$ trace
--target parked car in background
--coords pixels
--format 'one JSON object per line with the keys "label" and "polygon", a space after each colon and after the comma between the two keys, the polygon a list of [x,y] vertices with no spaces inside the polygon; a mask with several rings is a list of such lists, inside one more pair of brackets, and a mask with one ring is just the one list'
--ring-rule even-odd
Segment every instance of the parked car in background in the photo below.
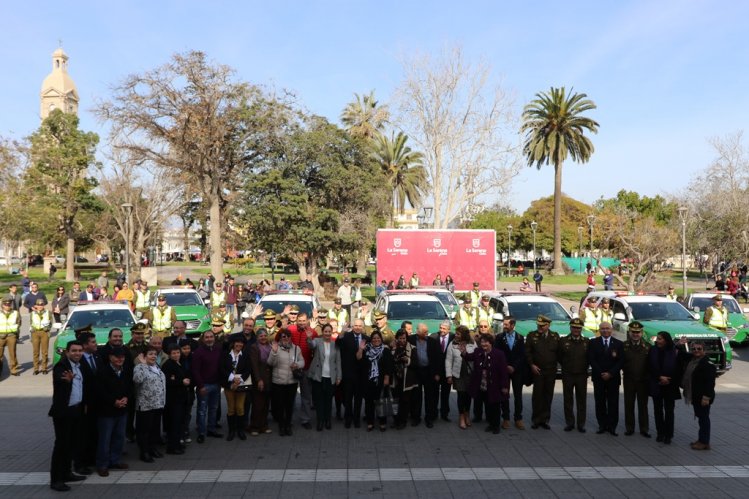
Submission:
{"label": "parked car in background", "polygon": [[[749,342],[749,321],[745,315],[749,310],[747,307],[741,308],[737,300],[731,295],[726,293],[722,293],[723,303],[728,312],[728,327],[725,333],[732,344],[741,345]],[[703,293],[695,293],[689,294],[684,302],[686,308],[699,314],[701,321],[704,317],[705,309],[713,305],[713,298],[716,292],[705,292]]]}
{"label": "parked car in background", "polygon": [[374,309],[388,314],[388,327],[393,331],[400,329],[402,322],[407,320],[413,323],[415,331],[416,324],[425,323],[431,333],[439,331],[439,327],[442,322],[451,318],[440,299],[435,292],[424,290],[388,290],[378,295]]}

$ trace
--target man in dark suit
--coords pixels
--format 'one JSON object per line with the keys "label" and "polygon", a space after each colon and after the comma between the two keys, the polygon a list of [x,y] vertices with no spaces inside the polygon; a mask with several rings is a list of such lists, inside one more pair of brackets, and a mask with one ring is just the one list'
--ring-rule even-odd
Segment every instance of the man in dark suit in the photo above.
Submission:
{"label": "man in dark suit", "polygon": [[81,292],[78,298],[78,302],[89,301],[94,301],[98,299],[98,295],[95,290],[93,284],[88,284],[85,291]]}
{"label": "man in dark suit", "polygon": [[438,342],[441,354],[439,357],[439,373],[440,379],[435,385],[436,393],[436,399],[439,404],[438,411],[442,420],[449,422],[450,396],[452,385],[447,382],[447,377],[445,371],[445,361],[448,349],[453,340],[455,335],[450,332],[451,324],[449,321],[445,321],[440,324],[439,333],[433,333],[429,336]]}
{"label": "man in dark suit", "polygon": [[76,332],[76,337],[83,347],[83,353],[80,364],[84,382],[84,413],[82,419],[82,427],[85,431],[81,432],[81,439],[74,456],[74,469],[76,473],[84,475],[92,474],[90,467],[95,465],[97,438],[96,397],[95,393],[96,375],[99,368],[103,363],[97,353],[96,336],[89,331]]}
{"label": "man in dark suit", "polygon": [[594,387],[594,395],[596,410],[596,416],[599,427],[598,434],[609,432],[612,436],[617,436],[616,428],[618,424],[619,414],[619,387],[621,383],[621,370],[623,365],[624,355],[623,342],[612,337],[612,325],[607,322],[601,322],[599,326],[600,336],[590,341],[588,353]]}
{"label": "man in dark suit", "polygon": [[127,350],[122,346],[113,346],[108,353],[108,361],[99,366],[97,374],[97,384],[96,388],[98,441],[96,462],[97,472],[102,477],[109,476],[109,469],[128,469],[128,465],[121,460],[125,437],[125,427],[127,419],[127,406],[136,403],[132,398],[132,371],[128,372],[124,367]]}
{"label": "man in dark suit", "polygon": [[57,491],[67,491],[71,489],[65,482],[85,480],[85,476],[75,475],[71,469],[74,448],[80,435],[83,410],[84,386],[84,380],[80,367],[80,362],[83,352],[83,348],[80,342],[74,340],[67,343],[65,354],[53,369],[53,401],[49,413],[53,420],[55,435],[55,441],[52,455],[50,473],[50,487]]}
{"label": "man in dark suit", "polygon": [[[523,408],[523,401],[522,392],[527,373],[527,367],[524,338],[515,331],[516,319],[508,315],[503,318],[503,332],[498,335],[495,341],[495,347],[503,352],[507,360],[508,370],[511,382],[514,407],[514,423],[517,429],[521,430],[525,429],[522,416]],[[510,429],[510,408],[509,397],[501,402],[502,429]]]}
{"label": "man in dark suit", "polygon": [[353,422],[354,428],[359,428],[361,424],[361,411],[363,399],[363,387],[361,382],[360,369],[361,361],[356,359],[356,353],[362,347],[362,342],[369,343],[369,338],[364,332],[364,322],[358,318],[353,324],[352,330],[338,337],[336,344],[340,351],[342,371],[343,399],[345,411],[345,427],[350,428]]}
{"label": "man in dark suit", "polygon": [[422,395],[425,408],[424,413],[425,425],[429,428],[433,428],[433,423],[437,416],[437,386],[441,379],[440,372],[444,372],[444,361],[440,349],[440,342],[434,338],[429,336],[426,324],[419,322],[415,335],[410,336],[408,340],[414,348],[415,352],[412,356],[417,375],[417,384],[412,391],[411,412],[412,426],[417,426],[421,419]]}

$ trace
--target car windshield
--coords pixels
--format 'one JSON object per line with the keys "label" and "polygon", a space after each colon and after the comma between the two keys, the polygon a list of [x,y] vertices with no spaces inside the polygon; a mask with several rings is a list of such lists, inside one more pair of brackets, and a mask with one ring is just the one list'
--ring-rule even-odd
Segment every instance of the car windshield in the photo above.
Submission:
{"label": "car windshield", "polygon": [[536,320],[537,316],[541,314],[546,316],[553,321],[569,321],[570,317],[566,310],[558,303],[554,302],[515,302],[508,304],[510,315],[514,317],[517,321],[521,321]]}
{"label": "car windshield", "polygon": [[66,325],[66,329],[73,330],[81,328],[90,324],[94,328],[112,328],[116,327],[123,328],[130,328],[135,324],[133,317],[129,310],[125,309],[93,310],[85,310],[77,309],[71,315]]}
{"label": "car windshield", "polygon": [[458,305],[457,301],[453,295],[449,292],[445,291],[446,292],[436,292],[434,293],[445,306],[453,306]]}
{"label": "car windshield", "polygon": [[161,295],[166,297],[167,306],[204,306],[203,301],[197,293],[164,293]]}
{"label": "car windshield", "polygon": [[449,320],[444,308],[440,301],[397,301],[390,302],[387,314],[389,320]]}
{"label": "car windshield", "polygon": [[644,321],[664,320],[665,321],[691,321],[696,319],[681,305],[675,302],[646,302],[642,303],[628,303],[632,311],[632,315],[635,320]]}
{"label": "car windshield", "polygon": [[274,299],[263,299],[260,304],[264,310],[270,309],[277,313],[281,314],[287,305],[296,305],[299,307],[300,313],[305,313],[311,318],[312,316],[313,309],[311,301],[293,301]]}
{"label": "car windshield", "polygon": [[[704,311],[708,308],[713,305],[713,301],[711,297],[693,297],[691,301],[691,307],[699,307],[700,311]],[[726,308],[729,313],[742,313],[740,308],[738,302],[732,299],[724,299],[723,304]]]}

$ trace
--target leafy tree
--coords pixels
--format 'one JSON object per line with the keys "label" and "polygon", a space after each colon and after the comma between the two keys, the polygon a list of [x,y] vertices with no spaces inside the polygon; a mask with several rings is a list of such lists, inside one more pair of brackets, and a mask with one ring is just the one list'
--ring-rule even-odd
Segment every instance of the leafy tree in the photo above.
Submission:
{"label": "leafy tree", "polygon": [[388,123],[390,115],[387,105],[380,105],[374,95],[374,90],[367,95],[354,94],[355,100],[346,105],[341,115],[341,121],[352,136],[370,141],[375,139],[384,129],[385,124]]}
{"label": "leafy tree", "polygon": [[[532,201],[529,207],[522,215],[522,221],[517,225],[518,239],[518,246],[528,250],[532,248],[532,235],[531,222],[534,221],[538,224],[536,232],[536,246],[538,254],[544,249],[548,250],[554,247],[554,224],[555,200],[553,196],[549,196]],[[584,230],[583,237],[583,250],[589,246],[588,226],[586,218],[593,210],[589,205],[562,194],[561,199],[561,218],[560,223],[561,231],[561,251],[569,255],[579,251],[580,241],[578,227],[583,226]],[[597,244],[598,237],[597,231],[594,231],[594,245]]]}
{"label": "leafy tree", "polygon": [[605,210],[610,207],[617,207],[632,211],[644,216],[652,217],[656,223],[663,225],[671,223],[678,212],[678,206],[674,201],[670,201],[659,195],[654,197],[642,196],[635,192],[621,189],[614,198],[606,199],[602,198],[595,203],[598,210]]}
{"label": "leafy tree", "polygon": [[423,154],[413,151],[406,144],[408,137],[400,131],[396,137],[393,133],[390,138],[381,134],[375,136],[372,157],[382,170],[391,191],[389,196],[390,200],[391,214],[393,209],[397,209],[399,213],[403,213],[407,202],[413,207],[420,206],[427,184],[427,175],[422,163]]}
{"label": "leafy tree", "polygon": [[[76,218],[81,210],[98,209],[98,202],[92,192],[98,183],[89,174],[89,167],[100,167],[95,158],[95,151],[99,140],[98,135],[92,132],[83,132],[78,128],[79,120],[76,115],[54,110],[42,123],[38,131],[29,137],[31,164],[25,175],[25,183],[33,195],[33,207],[38,207],[40,211],[29,210],[36,217],[40,215],[44,218],[38,228],[45,229],[48,237],[53,234],[63,234],[66,240],[66,280],[71,282],[74,278],[75,239],[77,231]],[[47,221],[54,220],[56,227],[50,227]]]}
{"label": "leafy tree", "polygon": [[572,93],[568,95],[564,87],[558,88],[552,87],[548,93],[537,93],[535,99],[524,107],[521,130],[525,135],[523,150],[530,167],[534,165],[539,169],[545,164],[553,164],[555,172],[554,197],[554,219],[553,272],[558,275],[563,273],[561,257],[562,249],[562,230],[561,226],[562,206],[562,165],[569,155],[573,161],[587,162],[594,151],[593,145],[589,138],[583,134],[587,131],[597,133],[599,126],[597,122],[581,114],[594,109],[596,105],[583,94]]}

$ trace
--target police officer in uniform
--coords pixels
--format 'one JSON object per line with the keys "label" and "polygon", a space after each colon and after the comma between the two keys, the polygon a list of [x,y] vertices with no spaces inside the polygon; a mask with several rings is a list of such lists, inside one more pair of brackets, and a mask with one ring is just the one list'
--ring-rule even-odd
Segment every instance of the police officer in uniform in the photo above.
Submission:
{"label": "police officer in uniform", "polygon": [[579,317],[583,322],[583,326],[587,329],[595,333],[597,337],[599,334],[599,326],[601,322],[601,313],[596,304],[596,297],[589,297],[584,308],[580,310]]}
{"label": "police officer in uniform", "polygon": [[148,318],[151,324],[152,335],[158,336],[165,338],[171,335],[172,326],[177,319],[175,311],[173,307],[167,305],[165,295],[159,295],[157,301],[157,306],[151,308],[148,315]]}
{"label": "police officer in uniform", "polygon": [[476,309],[473,305],[471,294],[469,294],[464,296],[463,306],[459,310],[454,319],[456,325],[461,326],[461,325],[467,327],[472,333],[476,330],[478,322]]}
{"label": "police officer in uniform", "polygon": [[13,310],[13,300],[9,298],[2,299],[2,310],[0,313],[0,372],[1,374],[3,363],[6,345],[8,349],[9,365],[9,371],[12,376],[20,376],[20,370],[16,354],[17,350],[16,346],[19,334],[21,323],[20,311]]}
{"label": "police officer in uniform", "polygon": [[473,304],[477,307],[482,297],[482,293],[479,288],[480,288],[480,283],[476,281],[477,282],[473,282],[473,288],[468,295],[472,304]]}
{"label": "police officer in uniform", "polygon": [[640,433],[643,437],[650,438],[649,429],[648,405],[649,389],[649,374],[648,365],[649,346],[642,340],[643,326],[640,322],[634,321],[629,324],[628,331],[628,338],[624,343],[623,382],[625,423],[625,435],[629,436],[634,433],[635,425],[635,403],[637,403],[637,409]]}
{"label": "police officer in uniform", "polygon": [[46,302],[43,298],[38,298],[30,314],[30,335],[32,343],[32,348],[33,374],[37,375],[41,372],[46,375],[48,372],[47,366],[48,360],[49,334],[52,324],[51,315],[45,306]]}
{"label": "police officer in uniform", "polygon": [[220,304],[226,302],[226,293],[223,289],[222,290],[223,286],[221,282],[216,282],[214,285],[214,290],[210,294],[210,305],[212,309],[218,308]]}
{"label": "police officer in uniform", "polygon": [[542,314],[537,316],[537,329],[526,336],[526,358],[533,381],[532,406],[532,429],[541,428],[550,429],[549,423],[555,383],[560,340],[560,336],[555,332],[549,330],[551,320]]}
{"label": "police officer in uniform", "polygon": [[314,328],[318,335],[318,336],[322,336],[322,329],[324,325],[328,324],[329,320],[328,319],[328,313],[327,309],[321,308],[317,310],[316,324]]}
{"label": "police officer in uniform", "polygon": [[144,280],[140,284],[137,289],[134,289],[135,299],[136,316],[141,318],[148,313],[150,304],[151,293],[147,286],[148,283]]}
{"label": "police officer in uniform", "polygon": [[607,322],[613,325],[613,311],[610,305],[610,298],[605,297],[600,300],[602,301],[598,310],[600,315],[600,319],[599,324],[600,326],[600,322]]}
{"label": "police officer in uniform", "polygon": [[211,315],[212,321],[212,325],[220,321],[222,325],[221,331],[214,330],[217,340],[227,338],[231,333],[233,324],[225,302],[220,302],[217,308],[213,309]]}
{"label": "police officer in uniform", "polygon": [[[570,334],[562,338],[560,342],[559,357],[562,373],[565,426],[564,431],[572,431],[576,426],[579,432],[585,433],[585,429],[587,406],[588,352],[589,339],[582,335],[583,321],[578,318],[570,320]],[[577,424],[575,424],[575,416],[573,408],[573,397],[577,410]]]}
{"label": "police officer in uniform", "polygon": [[329,319],[337,321],[338,326],[335,332],[340,333],[344,331],[344,325],[349,322],[349,318],[348,313],[342,305],[342,299],[338,296],[334,301],[334,307],[328,311],[328,315]]}
{"label": "police officer in uniform", "polygon": [[271,309],[267,309],[263,314],[263,318],[265,323],[265,327],[267,332],[269,341],[275,341],[275,336],[279,328],[280,317]]}
{"label": "police officer in uniform", "polygon": [[706,309],[703,318],[703,322],[707,325],[722,331],[726,330],[728,323],[728,312],[722,301],[722,294],[716,294],[713,298],[713,305]]}
{"label": "police officer in uniform", "polygon": [[480,322],[482,320],[486,320],[491,325],[495,311],[490,305],[490,298],[488,295],[484,295],[481,300],[480,304],[477,309],[477,322]]}
{"label": "police officer in uniform", "polygon": [[382,311],[376,310],[373,315],[375,323],[373,327],[369,328],[369,331],[365,330],[365,333],[369,335],[374,330],[379,330],[382,335],[383,343],[392,349],[395,339],[395,333],[389,328],[387,320],[387,314]]}
{"label": "police officer in uniform", "polygon": [[673,301],[677,301],[677,296],[673,285],[669,285],[668,289],[668,293],[666,294],[666,298]]}

